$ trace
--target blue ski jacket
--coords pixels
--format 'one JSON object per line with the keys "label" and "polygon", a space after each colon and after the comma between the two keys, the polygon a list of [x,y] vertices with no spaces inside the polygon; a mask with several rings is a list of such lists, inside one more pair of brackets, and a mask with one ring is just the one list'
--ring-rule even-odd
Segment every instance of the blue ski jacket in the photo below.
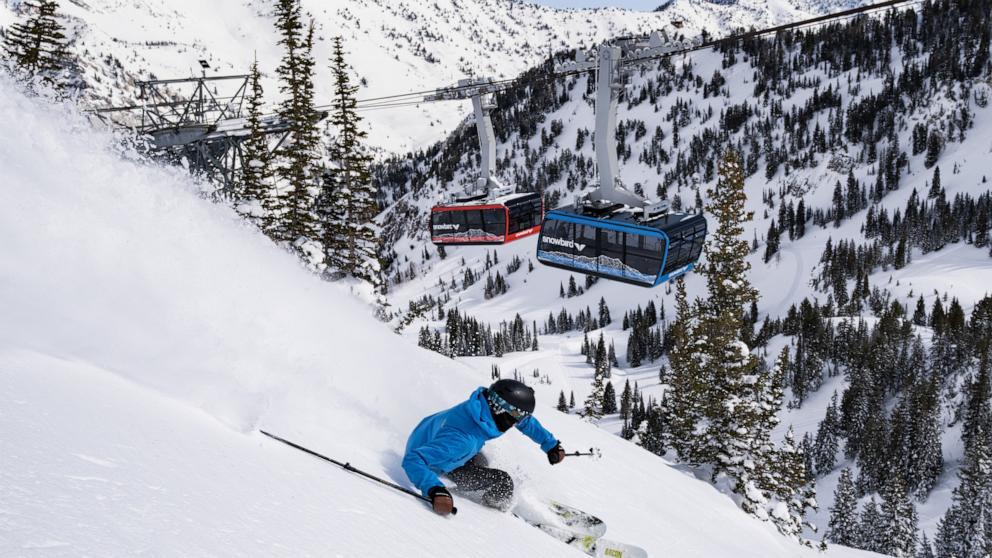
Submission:
{"label": "blue ski jacket", "polygon": [[[412,432],[408,440],[402,465],[409,479],[426,497],[430,489],[436,486],[444,486],[438,477],[463,465],[478,453],[487,441],[497,438],[502,434],[496,426],[484,394],[486,388],[480,387],[464,402],[423,419]],[[515,424],[516,428],[540,446],[543,452],[551,451],[558,443],[557,439],[539,423],[534,416],[530,415]]]}

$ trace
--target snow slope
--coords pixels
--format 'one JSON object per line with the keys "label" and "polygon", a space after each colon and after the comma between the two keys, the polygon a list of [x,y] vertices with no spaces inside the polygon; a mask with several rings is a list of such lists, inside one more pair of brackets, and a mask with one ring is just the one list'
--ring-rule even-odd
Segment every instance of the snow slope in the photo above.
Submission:
{"label": "snow slope", "polygon": [[[663,360],[632,369],[623,361],[629,332],[620,330],[623,313],[653,301],[672,318],[675,298],[669,285],[650,290],[602,280],[580,297],[559,299],[559,284],[568,285],[569,273],[540,265],[534,256],[536,239],[526,239],[495,249],[501,262],[491,273],[500,272],[511,286],[506,294],[484,299],[486,247],[451,247],[446,260],[438,260],[422,226],[430,207],[473,176],[474,158],[466,156],[468,171],[458,170],[450,184],[429,173],[425,186],[403,198],[405,216],[420,211],[396,246],[399,263],[392,272],[413,269],[412,278],[391,290],[393,306],[401,309],[424,296],[453,297],[444,310],[454,308],[494,327],[519,313],[525,324],[543,324],[563,308],[573,315],[589,307],[595,315],[601,296],[608,302],[614,323],[588,335],[594,342],[602,332],[607,344],[614,340],[621,365],[611,380],[619,394],[626,380],[638,383],[643,392],[658,399],[663,391],[657,375]],[[786,201],[805,200],[806,208],[830,208],[834,184],[845,181],[848,172],[829,168],[827,155],[816,168],[795,170],[766,179],[763,165],[746,181],[747,207],[756,217],[745,229],[744,239],[759,239],[759,249],[749,257],[752,267],[749,278],[761,294],[758,304],[760,319],[780,317],[806,297],[825,302],[828,295],[814,289],[810,280],[820,271],[820,257],[828,239],[864,242],[865,209],[836,226],[821,228],[808,223],[805,237],[792,241],[783,239],[781,252],[767,264],[763,262],[763,240],[772,220],[778,221],[779,198],[773,209],[762,203],[762,191],[787,192]],[[648,134],[630,142],[633,158],[620,164],[619,174],[626,185],[642,184],[650,198],[663,177],[655,167],[638,161],[638,156],[652,141],[651,129],[660,125],[667,137],[662,144],[673,158],[662,170],[670,170],[690,138],[718,125],[719,119],[700,117],[709,109],[716,115],[753,98],[755,67],[740,57],[735,65],[724,69],[719,52],[696,52],[675,62],[680,72],[687,63],[702,84],[719,69],[726,81],[725,94],[705,96],[696,85],[660,96],[657,103],[619,104],[618,121],[646,121]],[[886,289],[910,309],[922,294],[928,307],[945,292],[958,299],[968,315],[977,301],[992,292],[992,269],[987,250],[962,242],[925,255],[915,249],[911,263],[901,270],[879,269],[868,278],[871,285]],[[502,179],[510,185],[513,171],[523,172],[556,160],[566,149],[593,158],[591,141],[575,151],[576,131],[594,128],[593,106],[581,93],[587,90],[585,77],[578,77],[566,103],[546,116],[531,139],[512,134],[497,148],[497,160],[508,160]],[[497,364],[506,376],[516,370],[528,377],[536,369],[553,383],[539,388],[547,398],[574,392],[579,408],[589,392],[593,371],[580,353],[583,335],[580,331],[561,335],[540,336],[540,352],[511,353],[501,358],[464,359],[482,372]],[[980,195],[987,190],[992,107],[970,103],[975,125],[962,141],[949,142],[938,160],[948,200],[959,194]],[[816,86],[822,89],[832,83],[842,94],[845,110],[857,99],[882,91],[883,81],[878,75],[826,75],[818,67],[791,76],[795,81],[807,80],[809,85],[786,97],[771,96],[787,110],[804,105]],[[945,430],[945,475],[929,500],[919,506],[921,527],[930,534],[946,509],[960,457],[957,429]],[[925,168],[923,153],[911,156],[898,190],[888,193],[877,206],[892,213],[904,209],[913,189],[925,197],[934,170]],[[791,424],[799,435],[816,429],[834,388],[843,393],[843,384],[827,385],[798,411],[781,413],[780,438]],[[943,93],[900,117],[907,123],[899,128],[900,145],[911,145],[911,128],[916,122],[933,123],[952,111]],[[820,512],[810,519],[825,529],[836,479],[836,474],[817,483]],[[674,127],[668,115],[676,102],[693,102],[693,117],[678,129],[684,143],[677,150],[672,140]],[[690,178],[687,188],[669,190],[691,206],[696,187],[703,191],[714,184],[697,175]],[[572,200],[564,179],[575,165],[569,162],[548,189],[564,193],[563,206]],[[685,276],[689,298],[705,295],[705,281],[697,274]],[[414,320],[405,333],[414,340],[423,324],[444,332],[444,320]],[[874,165],[858,162],[853,169],[858,180],[869,185],[875,182]],[[541,154],[541,131],[552,134],[552,122],[562,122],[562,134]],[[508,275],[506,265],[515,255],[537,266]],[[633,90],[660,76],[651,68],[630,78]],[[460,289],[465,266],[481,274],[482,280],[467,289]],[[893,49],[892,71],[898,75],[905,60],[901,49]],[[601,423],[606,429],[619,433],[620,423],[614,415]],[[828,128],[827,111],[820,111],[810,124]],[[425,248],[434,257],[426,262],[420,257]],[[782,348],[769,346],[770,360]],[[457,288],[440,288],[439,282],[449,285],[454,281]],[[856,94],[844,83],[858,83]],[[860,146],[848,150],[855,158]],[[581,286],[584,276],[573,274]]]}
{"label": "snow slope", "polygon": [[[488,377],[414,346],[369,317],[369,310],[338,286],[320,282],[226,209],[203,200],[184,173],[124,158],[110,137],[91,130],[70,110],[41,107],[0,79],[0,119],[22,134],[0,133],[0,309],[0,555],[78,555],[457,556],[575,556],[579,553],[509,516],[485,510],[460,499],[461,513],[448,521],[430,514],[420,502],[374,485],[258,435],[259,425],[404,484],[399,457],[407,433],[422,415],[456,402]],[[513,472],[526,498],[538,492],[597,512],[610,526],[610,536],[644,546],[654,556],[813,556],[762,523],[743,515],[726,496],[605,431],[553,411],[543,396],[537,414],[570,448],[601,446],[602,461],[569,460],[553,469],[525,438],[514,434],[492,444],[494,461]],[[861,555],[835,547],[830,556]]]}
{"label": "snow slope", "polygon": [[[838,0],[740,0],[731,6],[702,0],[673,0],[663,12],[651,13],[616,9],[560,10],[512,0],[440,0],[429,2],[397,0],[303,0],[304,9],[312,15],[317,25],[318,102],[329,102],[331,37],[344,36],[350,64],[364,81],[359,97],[368,98],[444,87],[470,75],[509,79],[548,58],[549,49],[560,51],[593,44],[615,36],[644,33],[657,29],[694,36],[704,29],[718,35],[736,27],[767,26],[839,9]],[[274,72],[282,54],[277,42],[271,0],[141,0],[91,0],[87,2],[62,2],[61,8],[71,19],[76,53],[81,55],[88,85],[87,100],[95,106],[135,102],[134,79],[189,77],[200,73],[198,59],[208,60],[216,74],[245,73],[256,54],[267,77],[264,83],[269,101],[278,98]],[[397,153],[417,149],[440,140],[458,124],[470,110],[468,103],[444,103],[369,112],[371,143]],[[0,27],[13,20],[12,9],[20,0],[0,1]],[[866,0],[841,0],[841,4],[865,4]],[[684,22],[680,30],[671,26],[672,20]]]}

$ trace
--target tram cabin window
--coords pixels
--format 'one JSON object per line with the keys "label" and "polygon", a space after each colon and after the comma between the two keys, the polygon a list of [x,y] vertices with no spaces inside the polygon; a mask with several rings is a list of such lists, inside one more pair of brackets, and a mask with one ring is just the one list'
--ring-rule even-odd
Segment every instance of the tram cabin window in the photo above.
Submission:
{"label": "tram cabin window", "polygon": [[505,210],[501,208],[492,208],[483,211],[484,225],[484,230],[489,234],[501,236],[505,234],[506,230]]}
{"label": "tram cabin window", "polygon": [[626,240],[626,252],[625,263],[639,272],[648,276],[657,276],[661,268],[661,261],[664,254],[664,240],[656,236],[628,232],[625,234]]}

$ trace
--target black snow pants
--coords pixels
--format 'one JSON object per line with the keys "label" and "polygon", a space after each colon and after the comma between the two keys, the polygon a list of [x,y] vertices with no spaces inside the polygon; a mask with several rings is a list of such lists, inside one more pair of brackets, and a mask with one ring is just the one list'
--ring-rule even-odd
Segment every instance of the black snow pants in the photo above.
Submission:
{"label": "black snow pants", "polygon": [[484,505],[505,511],[509,508],[512,501],[514,486],[512,478],[507,472],[497,469],[487,467],[489,461],[480,453],[464,464],[446,475],[456,483],[458,492],[482,492],[481,500]]}

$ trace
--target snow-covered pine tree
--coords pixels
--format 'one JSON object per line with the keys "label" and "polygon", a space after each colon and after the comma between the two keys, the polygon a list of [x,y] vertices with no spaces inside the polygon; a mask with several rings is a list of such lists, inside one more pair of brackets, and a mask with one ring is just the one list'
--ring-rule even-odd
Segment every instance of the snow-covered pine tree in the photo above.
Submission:
{"label": "snow-covered pine tree", "polygon": [[246,111],[249,135],[243,146],[242,175],[238,190],[235,195],[239,213],[253,220],[265,231],[271,234],[275,222],[271,217],[273,213],[272,202],[271,161],[268,142],[262,128],[262,119],[264,104],[264,93],[261,81],[261,75],[256,57],[250,69]]}
{"label": "snow-covered pine tree", "polygon": [[3,44],[6,61],[14,75],[27,80],[39,80],[46,85],[58,88],[67,85],[63,73],[71,63],[65,29],[60,21],[59,6],[56,0],[25,0],[19,9],[27,13],[27,17],[21,22],[15,22],[6,29]]}
{"label": "snow-covered pine tree", "polygon": [[939,525],[934,544],[937,558],[985,558],[992,554],[992,402],[990,396],[988,355],[984,355],[978,375],[972,382],[968,390],[963,431],[967,431],[964,462],[958,474],[960,482],[952,494],[952,503]]}
{"label": "snow-covered pine tree", "polygon": [[334,91],[329,120],[338,133],[330,149],[331,168],[327,170],[328,178],[326,187],[330,189],[330,199],[336,210],[337,219],[325,223],[325,248],[329,262],[335,269],[368,282],[377,287],[381,285],[379,242],[373,220],[379,211],[377,191],[372,181],[370,166],[372,159],[362,143],[368,135],[362,127],[362,120],[357,111],[357,85],[352,84],[346,62],[342,38],[338,36],[333,39],[332,69]]}
{"label": "snow-covered pine tree", "polygon": [[923,533],[920,542],[915,558],[936,558],[934,553],[933,546],[925,533]]}
{"label": "snow-covered pine tree", "polygon": [[835,466],[839,444],[838,440],[840,431],[838,408],[837,393],[834,392],[824,418],[820,423],[817,430],[814,447],[813,461],[818,475],[823,475],[831,471]]}
{"label": "snow-covered pine tree", "polygon": [[[301,252],[306,251],[308,243],[317,240],[318,232],[313,207],[313,189],[317,188],[316,166],[319,156],[320,140],[315,118],[313,77],[315,64],[312,52],[314,32],[314,22],[304,23],[300,0],[276,0],[276,27],[281,37],[278,43],[285,50],[276,72],[280,80],[280,91],[284,97],[278,108],[278,115],[288,123],[289,136],[276,153],[275,172],[282,182],[276,193],[273,231],[275,239],[290,242]],[[323,258],[322,254],[304,254],[313,263]]]}
{"label": "snow-covered pine tree", "polygon": [[603,390],[602,411],[603,415],[618,413],[616,399],[616,394],[612,382],[607,381]]}
{"label": "snow-covered pine tree", "polygon": [[860,536],[859,534],[860,543],[858,547],[865,550],[882,553],[885,546],[885,534],[886,524],[878,505],[873,496],[864,506],[861,516],[861,523],[859,527]]}
{"label": "snow-covered pine tree", "polygon": [[669,384],[663,408],[668,426],[667,437],[667,445],[676,450],[681,461],[692,464],[702,464],[702,456],[700,440],[697,434],[697,428],[702,417],[702,400],[705,380],[702,375],[695,346],[694,332],[695,328],[695,315],[687,300],[684,278],[680,277],[676,281],[676,293],[675,300],[676,316],[669,333],[672,346],[669,355],[669,363],[671,371],[669,375]]}
{"label": "snow-covered pine tree", "polygon": [[791,426],[785,435],[781,448],[774,452],[769,462],[762,465],[772,472],[767,489],[773,498],[769,512],[771,519],[783,534],[796,538],[802,542],[809,544],[801,535],[804,527],[808,525],[804,520],[806,513],[816,509],[815,489],[806,470],[806,457],[796,442]]}
{"label": "snow-covered pine tree", "polygon": [[563,390],[561,390],[556,409],[563,413],[567,413],[569,409],[568,404],[566,400],[565,395]]}
{"label": "snow-covered pine tree", "polygon": [[601,333],[595,349],[593,362],[594,368],[593,380],[590,393],[585,401],[582,416],[588,420],[600,419],[603,415],[602,403],[604,398],[606,372],[609,365],[606,347],[604,337]]}
{"label": "snow-covered pine tree", "polygon": [[841,472],[834,494],[834,505],[830,509],[829,521],[825,539],[832,543],[856,548],[861,546],[861,522],[858,510],[858,495],[850,469],[845,468]]}
{"label": "snow-covered pine tree", "polygon": [[[713,465],[714,479],[726,474],[730,478],[736,492],[746,498],[756,493],[754,469],[757,463],[766,464],[773,457],[767,442],[768,433],[761,426],[763,390],[767,387],[760,380],[757,370],[759,362],[740,338],[745,312],[758,295],[747,279],[749,246],[743,236],[743,224],[753,216],[745,210],[744,176],[740,156],[732,151],[726,151],[720,163],[720,179],[715,190],[708,192],[712,201],[710,208],[718,223],[706,248],[706,261],[701,270],[707,281],[709,297],[704,305],[697,335],[707,362],[707,391],[703,408],[707,423],[704,455]],[[759,505],[750,510],[758,514]]]}
{"label": "snow-covered pine tree", "polygon": [[883,490],[882,497],[881,513],[885,528],[882,534],[883,546],[880,552],[899,558],[912,558],[915,554],[917,542],[918,524],[916,510],[898,476],[892,476]]}
{"label": "snow-covered pine tree", "polygon": [[911,391],[912,402],[910,409],[913,434],[910,452],[912,465],[909,469],[907,477],[911,484],[906,488],[914,491],[919,498],[925,498],[936,484],[943,471],[943,456],[941,434],[942,429],[939,396],[940,385],[937,376],[920,378]]}

